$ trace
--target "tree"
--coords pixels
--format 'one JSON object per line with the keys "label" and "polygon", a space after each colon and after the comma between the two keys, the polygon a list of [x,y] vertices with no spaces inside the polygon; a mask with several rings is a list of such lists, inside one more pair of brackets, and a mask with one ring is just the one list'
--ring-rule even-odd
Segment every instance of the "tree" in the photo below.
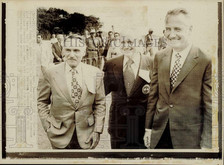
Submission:
{"label": "tree", "polygon": [[68,34],[69,31],[73,31],[71,32],[76,33],[84,34],[85,29],[86,30],[90,31],[90,29],[95,28],[93,29],[98,30],[101,26],[102,28],[102,22],[101,24],[100,19],[94,16],[86,16],[83,14],[78,13],[74,12],[75,13],[70,14],[62,9],[53,8],[49,8],[48,10],[44,8],[38,8],[37,13],[37,27],[39,32],[42,36],[45,39],[49,39],[49,36],[54,33],[57,34],[57,33]]}

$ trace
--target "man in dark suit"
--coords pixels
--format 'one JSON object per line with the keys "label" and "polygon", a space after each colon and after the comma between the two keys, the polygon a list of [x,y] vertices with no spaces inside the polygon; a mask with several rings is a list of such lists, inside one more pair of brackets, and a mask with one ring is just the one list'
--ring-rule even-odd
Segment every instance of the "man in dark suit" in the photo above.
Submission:
{"label": "man in dark suit", "polygon": [[64,40],[64,36],[62,34],[58,34],[57,37],[58,42],[52,44],[52,53],[54,57],[53,62],[53,63],[57,64],[61,62],[63,62],[62,51]]}
{"label": "man in dark suit", "polygon": [[149,88],[150,78],[149,79],[151,63],[149,57],[140,55],[135,49],[134,40],[127,37],[123,37],[121,51],[123,55],[109,60],[105,63],[104,70],[104,77],[105,91],[107,96],[111,91],[112,97],[112,102],[110,107],[109,118],[109,126],[108,131],[110,135],[111,145],[111,149],[141,149],[145,148],[143,138],[145,129],[144,127],[146,107],[147,105],[147,100],[149,92]]}
{"label": "man in dark suit", "polygon": [[169,47],[157,53],[155,57],[151,80],[151,91],[149,95],[146,116],[146,130],[144,138],[145,144],[146,146],[151,148],[182,149],[189,149],[212,148],[212,116],[211,67],[211,58],[207,56],[198,48],[192,45],[190,39],[190,35],[192,31],[192,26],[189,13],[184,9],[179,9],[179,8],[170,11],[167,13],[165,23],[166,30],[165,34]]}

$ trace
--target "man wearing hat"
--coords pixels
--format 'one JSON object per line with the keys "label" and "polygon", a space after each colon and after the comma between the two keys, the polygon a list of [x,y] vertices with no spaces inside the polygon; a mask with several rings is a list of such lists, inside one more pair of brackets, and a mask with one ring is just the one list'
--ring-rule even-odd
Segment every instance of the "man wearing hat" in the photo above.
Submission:
{"label": "man wearing hat", "polygon": [[90,33],[90,37],[86,39],[87,51],[87,63],[94,66],[98,67],[99,50],[100,44],[100,40],[96,37],[96,33],[94,29],[91,29]]}
{"label": "man wearing hat", "polygon": [[82,58],[85,54],[86,50],[86,46],[82,37],[73,35],[65,39],[65,45],[62,50],[65,61],[61,63],[43,71],[43,76],[39,79],[37,104],[39,116],[41,120],[44,130],[45,130],[50,141],[53,149],[94,149],[97,145],[100,139],[100,135],[103,130],[105,115],[105,95],[103,81],[103,73],[98,68],[85,64],[81,62]]}
{"label": "man wearing hat", "polygon": [[104,77],[105,91],[106,95],[110,93],[112,94],[112,102],[110,107],[109,116],[109,126],[108,131],[110,135],[111,149],[141,149],[145,148],[143,140],[143,136],[145,131],[144,125],[145,121],[146,108],[148,99],[148,95],[150,91],[149,87],[150,79],[150,69],[152,66],[152,61],[150,61],[149,56],[142,56],[136,49],[136,43],[133,37],[123,36],[121,42],[121,55],[117,57],[111,59],[106,62],[104,66]]}

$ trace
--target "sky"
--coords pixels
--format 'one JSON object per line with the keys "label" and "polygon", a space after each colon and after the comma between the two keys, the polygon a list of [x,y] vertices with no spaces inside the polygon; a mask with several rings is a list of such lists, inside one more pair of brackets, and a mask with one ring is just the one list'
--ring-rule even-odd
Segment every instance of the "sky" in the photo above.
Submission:
{"label": "sky", "polygon": [[[47,8],[51,7],[60,8],[65,10],[70,13],[78,12],[87,16],[92,15],[100,18],[100,20],[103,24],[102,30],[106,32],[112,30],[112,26],[114,27],[114,31],[120,32],[121,34],[126,35],[137,38],[141,37],[147,34],[149,28],[152,28],[154,32],[153,34],[157,36],[161,36],[164,34],[162,32],[164,28],[164,19],[166,14],[168,10],[173,9],[179,7],[183,7],[187,9],[191,13],[192,17],[193,27],[192,40],[195,44],[204,49],[210,53],[214,53],[217,49],[218,18],[217,13],[217,9],[218,9],[216,0],[190,0],[186,1],[182,0],[166,0],[159,0],[155,1],[151,0],[106,0],[73,0],[61,1],[57,0],[53,1],[48,0],[43,3],[35,2],[37,3],[32,2],[32,6],[37,8],[39,7],[43,7]],[[16,7],[19,8],[18,4]],[[24,5],[20,7],[24,7]],[[30,8],[30,4],[28,7]]]}

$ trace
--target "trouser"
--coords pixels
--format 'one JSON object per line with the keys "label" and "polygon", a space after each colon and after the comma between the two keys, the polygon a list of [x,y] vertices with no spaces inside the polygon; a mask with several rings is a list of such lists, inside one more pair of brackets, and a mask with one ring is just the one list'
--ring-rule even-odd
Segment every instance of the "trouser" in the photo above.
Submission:
{"label": "trouser", "polygon": [[96,51],[87,51],[87,57],[86,61],[87,59],[87,64],[98,67],[98,52]]}
{"label": "trouser", "polygon": [[78,141],[76,131],[76,129],[73,134],[72,138],[68,145],[64,148],[58,148],[52,145],[52,148],[55,149],[82,149],[79,144]]}
{"label": "trouser", "polygon": [[169,121],[168,121],[165,129],[158,143],[155,148],[156,149],[173,149],[172,141],[171,139],[169,125]]}

